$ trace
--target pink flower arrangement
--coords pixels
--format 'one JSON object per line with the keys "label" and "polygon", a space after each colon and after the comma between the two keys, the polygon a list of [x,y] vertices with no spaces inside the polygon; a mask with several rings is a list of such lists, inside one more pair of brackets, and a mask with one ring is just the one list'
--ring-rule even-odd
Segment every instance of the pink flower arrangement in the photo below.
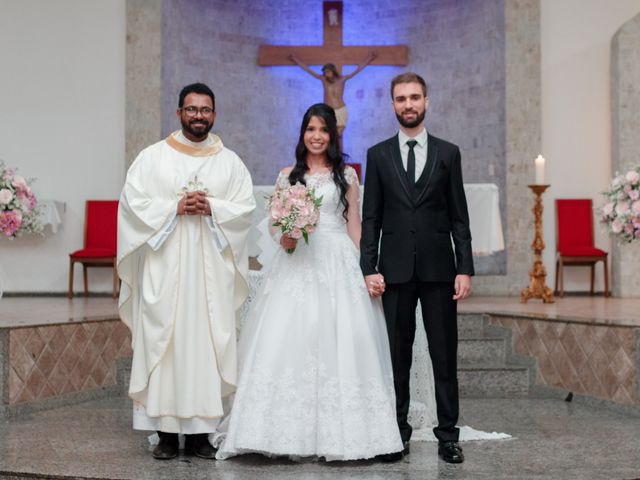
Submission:
{"label": "pink flower arrangement", "polygon": [[14,238],[26,232],[39,234],[43,231],[40,216],[40,212],[37,205],[37,200],[29,185],[31,181],[17,174],[15,170],[5,166],[4,162],[0,161],[0,234],[10,238]]}
{"label": "pink flower arrangement", "polygon": [[[308,235],[313,233],[317,225],[320,215],[319,209],[322,202],[322,197],[316,197],[313,189],[311,189],[304,185],[299,183],[282,189],[276,189],[268,201],[267,206],[270,218],[273,222],[272,225],[280,227],[282,233],[297,239],[303,238],[308,245]],[[287,253],[293,253],[294,249],[288,249]]]}
{"label": "pink flower arrangement", "polygon": [[605,204],[600,207],[599,211],[601,223],[607,226],[609,232],[615,236],[623,243],[629,243],[636,239],[640,239],[640,167],[637,167],[624,174],[620,174],[613,178],[611,182],[608,190],[603,193],[607,200]]}

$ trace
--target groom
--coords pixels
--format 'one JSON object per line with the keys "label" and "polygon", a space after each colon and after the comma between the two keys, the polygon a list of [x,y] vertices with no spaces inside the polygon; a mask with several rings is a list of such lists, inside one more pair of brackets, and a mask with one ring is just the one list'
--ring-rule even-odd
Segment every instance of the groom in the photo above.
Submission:
{"label": "groom", "polygon": [[409,380],[415,331],[415,310],[420,300],[434,374],[438,424],[433,431],[439,442],[438,454],[448,463],[461,463],[465,459],[458,443],[459,430],[456,426],[459,409],[457,371],[457,301],[467,297],[471,290],[471,277],[474,273],[468,215],[461,170],[461,156],[457,146],[428,134],[424,126],[424,117],[428,107],[427,86],[423,78],[414,73],[403,73],[391,81],[391,95],[394,110],[400,126],[400,133],[368,149],[363,207],[361,249],[361,267],[371,296],[382,296],[389,337],[394,377],[398,425],[405,448],[403,452],[388,455],[382,460],[395,461],[408,453],[412,429],[407,420],[410,396]]}

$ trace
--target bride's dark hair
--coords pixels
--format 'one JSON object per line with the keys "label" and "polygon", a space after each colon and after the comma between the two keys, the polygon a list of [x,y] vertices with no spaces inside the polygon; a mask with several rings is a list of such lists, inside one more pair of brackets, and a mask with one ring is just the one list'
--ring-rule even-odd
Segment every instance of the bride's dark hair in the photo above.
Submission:
{"label": "bride's dark hair", "polygon": [[304,114],[300,130],[299,140],[295,151],[296,159],[296,163],[289,175],[289,181],[292,186],[298,182],[306,185],[304,177],[309,168],[306,162],[306,158],[308,152],[304,142],[304,134],[312,117],[318,117],[324,121],[329,135],[329,145],[326,153],[328,166],[331,168],[333,180],[337,187],[340,195],[340,201],[344,208],[343,215],[346,221],[349,203],[346,197],[348,186],[344,173],[345,165],[345,160],[349,156],[340,152],[339,138],[335,113],[333,108],[323,103],[318,103],[311,106]]}

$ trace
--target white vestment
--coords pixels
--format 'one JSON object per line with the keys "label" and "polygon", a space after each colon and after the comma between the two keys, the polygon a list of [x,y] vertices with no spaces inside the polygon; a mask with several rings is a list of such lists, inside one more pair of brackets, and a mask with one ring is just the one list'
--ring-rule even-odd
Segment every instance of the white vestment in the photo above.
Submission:
{"label": "white vestment", "polygon": [[[247,295],[248,254],[246,238],[251,225],[250,214],[255,207],[250,174],[238,156],[223,146],[219,138],[212,135],[202,144],[190,144],[179,131],[142,151],[129,170],[120,201],[118,217],[118,272],[122,281],[119,308],[121,319],[131,329],[133,355],[129,395],[134,401],[134,428],[189,434],[212,432],[223,414],[222,399],[236,390],[236,314]],[[178,203],[186,190],[205,190],[213,215],[176,215]]]}

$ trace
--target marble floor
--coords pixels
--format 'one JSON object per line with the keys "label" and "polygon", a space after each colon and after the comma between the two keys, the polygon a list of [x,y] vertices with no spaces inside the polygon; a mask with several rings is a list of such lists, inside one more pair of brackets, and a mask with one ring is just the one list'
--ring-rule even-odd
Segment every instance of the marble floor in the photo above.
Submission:
{"label": "marble floor", "polygon": [[342,479],[442,479],[513,480],[554,479],[623,480],[640,479],[640,417],[630,416],[582,404],[568,403],[558,399],[462,399],[462,423],[484,430],[509,432],[514,438],[508,440],[467,442],[463,444],[466,461],[463,465],[449,465],[438,459],[436,443],[412,442],[410,454],[400,463],[386,464],[373,461],[340,463],[309,462],[297,463],[286,460],[274,460],[255,455],[223,461],[211,461],[181,456],[174,460],[162,462],[152,459],[145,433],[131,430],[131,406],[128,398],[116,397],[0,420],[0,478],[113,479],[125,480],[166,479],[209,479],[236,480],[257,478],[309,480]]}

